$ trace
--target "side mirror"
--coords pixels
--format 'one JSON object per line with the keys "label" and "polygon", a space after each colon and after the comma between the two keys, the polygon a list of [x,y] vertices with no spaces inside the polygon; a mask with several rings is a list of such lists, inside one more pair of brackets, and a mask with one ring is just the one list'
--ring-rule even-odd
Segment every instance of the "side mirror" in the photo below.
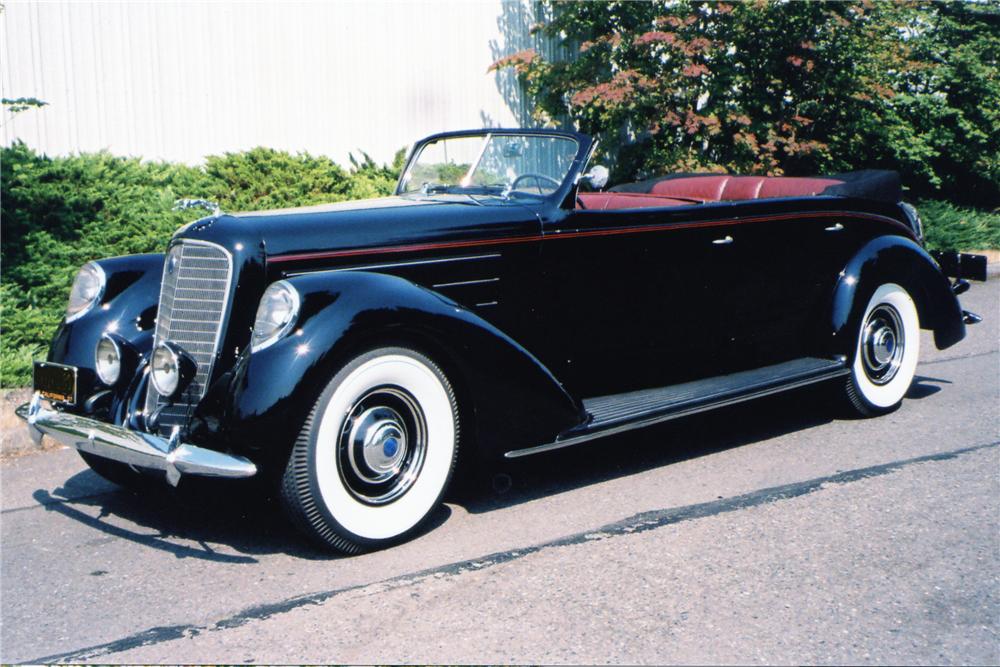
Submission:
{"label": "side mirror", "polygon": [[600,165],[595,165],[590,171],[582,176],[581,180],[587,180],[593,189],[600,190],[604,188],[608,182],[609,178],[609,169]]}

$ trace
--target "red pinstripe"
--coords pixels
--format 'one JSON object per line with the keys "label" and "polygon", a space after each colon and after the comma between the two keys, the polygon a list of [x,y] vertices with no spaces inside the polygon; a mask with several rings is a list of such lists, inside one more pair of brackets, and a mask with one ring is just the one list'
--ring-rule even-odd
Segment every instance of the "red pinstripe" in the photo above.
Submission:
{"label": "red pinstripe", "polygon": [[859,212],[820,211],[806,214],[794,213],[719,220],[700,221],[685,223],[674,223],[567,232],[554,232],[525,236],[403,245],[368,248],[325,251],[282,255],[269,258],[269,262],[279,263],[320,259],[403,253],[445,249],[514,244],[544,240],[545,241],[589,237],[595,237],[645,233],[702,227],[730,226],[745,223],[806,218],[824,218],[831,217],[868,219],[891,223],[905,230],[912,238],[912,231],[902,223],[892,218],[875,214]]}

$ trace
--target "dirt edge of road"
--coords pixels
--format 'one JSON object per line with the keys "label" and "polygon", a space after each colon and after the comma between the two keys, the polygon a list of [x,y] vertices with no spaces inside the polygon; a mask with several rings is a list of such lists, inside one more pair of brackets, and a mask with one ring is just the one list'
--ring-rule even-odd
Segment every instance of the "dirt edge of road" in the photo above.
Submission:
{"label": "dirt edge of road", "polygon": [[50,438],[44,437],[39,445],[33,442],[23,421],[15,415],[15,411],[17,407],[29,401],[31,397],[31,388],[21,388],[17,389],[5,389],[0,392],[0,462],[34,453],[62,448],[61,444]]}

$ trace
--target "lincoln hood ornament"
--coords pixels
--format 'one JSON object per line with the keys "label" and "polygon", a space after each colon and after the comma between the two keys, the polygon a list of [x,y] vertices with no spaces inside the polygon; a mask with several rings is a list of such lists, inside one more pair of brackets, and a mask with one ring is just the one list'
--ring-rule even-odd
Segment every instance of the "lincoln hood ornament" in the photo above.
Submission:
{"label": "lincoln hood ornament", "polygon": [[205,199],[192,199],[184,198],[176,201],[173,207],[173,211],[181,211],[196,208],[202,208],[209,211],[214,217],[218,217],[222,213],[221,208],[218,203]]}

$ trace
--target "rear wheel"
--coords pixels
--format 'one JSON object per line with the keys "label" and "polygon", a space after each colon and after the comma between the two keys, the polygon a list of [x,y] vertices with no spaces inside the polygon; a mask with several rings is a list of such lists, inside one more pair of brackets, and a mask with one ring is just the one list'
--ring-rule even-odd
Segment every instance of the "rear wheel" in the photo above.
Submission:
{"label": "rear wheel", "polygon": [[855,411],[864,416],[873,416],[890,412],[899,406],[914,377],[919,353],[920,331],[918,315],[913,300],[904,288],[894,283],[887,283],[880,286],[872,296],[863,315],[857,337],[853,363],[846,387],[847,399]]}
{"label": "rear wheel", "polygon": [[282,500],[293,522],[308,535],[329,546],[348,553],[385,546],[404,538],[418,527],[438,505],[450,479],[458,451],[459,422],[455,394],[445,374],[426,356],[407,348],[380,348],[354,358],[332,379],[317,400],[294,445],[281,485]]}

